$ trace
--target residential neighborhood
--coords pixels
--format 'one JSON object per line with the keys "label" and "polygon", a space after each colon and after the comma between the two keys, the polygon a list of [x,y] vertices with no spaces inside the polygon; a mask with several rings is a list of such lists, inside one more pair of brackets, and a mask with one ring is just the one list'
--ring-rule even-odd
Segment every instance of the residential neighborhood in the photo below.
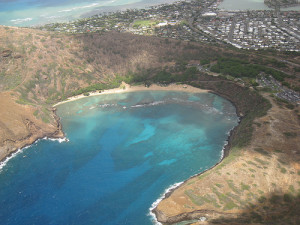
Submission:
{"label": "residential neighborhood", "polygon": [[157,6],[153,6],[147,9],[129,9],[112,13],[104,13],[88,18],[84,18],[73,22],[49,24],[41,27],[46,30],[54,30],[59,32],[76,33],[115,31],[124,32],[128,32],[141,35],[152,35],[189,41],[209,42],[214,41],[232,45],[238,48],[259,50],[270,48],[285,51],[300,51],[300,11],[294,11],[262,10],[240,11],[225,11],[218,8],[222,0],[200,0],[198,1],[180,1],[173,4],[164,4]]}
{"label": "residential neighborhood", "polygon": [[[238,48],[251,49],[256,49],[254,50],[270,48],[291,51],[299,51],[300,47],[300,34],[298,29],[300,26],[299,15],[300,17],[300,12],[285,12],[278,14],[274,11],[214,11],[214,14],[200,16],[195,23],[198,29],[203,31],[219,40],[224,41]],[[208,19],[204,17],[211,17]]]}

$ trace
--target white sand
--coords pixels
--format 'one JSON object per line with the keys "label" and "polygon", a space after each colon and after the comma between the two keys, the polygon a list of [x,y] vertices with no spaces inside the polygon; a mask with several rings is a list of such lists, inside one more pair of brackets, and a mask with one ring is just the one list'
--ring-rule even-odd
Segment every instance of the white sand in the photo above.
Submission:
{"label": "white sand", "polygon": [[122,83],[119,88],[104,90],[100,93],[99,92],[99,91],[94,92],[90,92],[88,96],[83,95],[83,94],[71,97],[64,101],[59,102],[52,106],[55,107],[64,103],[74,101],[82,98],[106,94],[123,93],[129,92],[146,91],[144,90],[151,91],[181,91],[193,93],[204,93],[209,91],[207,90],[201,89],[193,87],[189,85],[181,84],[171,84],[167,86],[161,86],[154,84],[153,83],[150,87],[146,87],[142,85],[134,86],[130,86],[130,85],[123,82]]}

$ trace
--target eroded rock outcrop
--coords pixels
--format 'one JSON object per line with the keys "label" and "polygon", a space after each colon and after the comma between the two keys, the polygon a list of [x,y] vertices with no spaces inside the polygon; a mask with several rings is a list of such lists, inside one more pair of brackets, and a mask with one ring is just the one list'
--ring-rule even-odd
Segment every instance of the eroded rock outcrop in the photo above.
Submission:
{"label": "eroded rock outcrop", "polygon": [[19,104],[15,102],[15,98],[11,92],[0,93],[0,108],[3,110],[0,110],[0,160],[2,160],[9,155],[14,152],[23,147],[31,144],[38,139],[45,137],[55,137],[60,138],[64,136],[59,122],[59,118],[53,112],[51,120],[47,124],[40,119],[35,116],[34,113],[37,109],[33,106]]}

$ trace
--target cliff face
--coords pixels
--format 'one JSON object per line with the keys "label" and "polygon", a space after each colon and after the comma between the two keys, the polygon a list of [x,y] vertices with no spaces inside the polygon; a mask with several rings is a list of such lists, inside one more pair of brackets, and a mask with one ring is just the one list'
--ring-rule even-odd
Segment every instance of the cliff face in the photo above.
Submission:
{"label": "cliff face", "polygon": [[46,136],[49,137],[55,137],[59,138],[64,136],[61,130],[60,124],[57,117],[53,113],[50,121],[44,122],[40,119],[36,117],[34,112],[38,109],[32,106],[17,104],[15,101],[15,97],[12,92],[5,92],[0,94],[0,156],[0,160],[2,160],[13,152],[24,146],[31,144],[38,139]]}

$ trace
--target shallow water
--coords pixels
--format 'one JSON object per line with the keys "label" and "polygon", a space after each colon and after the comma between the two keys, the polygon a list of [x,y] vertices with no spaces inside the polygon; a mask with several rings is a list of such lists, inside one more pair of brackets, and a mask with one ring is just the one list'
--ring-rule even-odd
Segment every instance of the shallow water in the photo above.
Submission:
{"label": "shallow water", "polygon": [[46,140],[42,140],[25,150],[9,161],[0,173],[0,218],[1,224],[112,224],[116,225],[123,224],[153,224],[152,219],[149,215],[149,209],[154,201],[159,198],[165,189],[175,183],[180,182],[195,174],[213,166],[220,160],[222,153],[222,148],[230,130],[236,125],[238,120],[233,105],[225,99],[209,93],[194,94],[181,92],[167,92],[157,91],[104,95],[82,99],[64,104],[58,107],[58,113],[62,120],[63,127],[70,141],[61,143]]}
{"label": "shallow water", "polygon": [[27,26],[40,25],[48,23],[61,22],[68,22],[85,16],[98,14],[105,11],[114,11],[129,8],[139,8],[164,3],[171,3],[176,1],[174,0],[90,0],[86,1],[74,0],[13,0],[15,1],[0,0],[0,24],[10,26]]}

